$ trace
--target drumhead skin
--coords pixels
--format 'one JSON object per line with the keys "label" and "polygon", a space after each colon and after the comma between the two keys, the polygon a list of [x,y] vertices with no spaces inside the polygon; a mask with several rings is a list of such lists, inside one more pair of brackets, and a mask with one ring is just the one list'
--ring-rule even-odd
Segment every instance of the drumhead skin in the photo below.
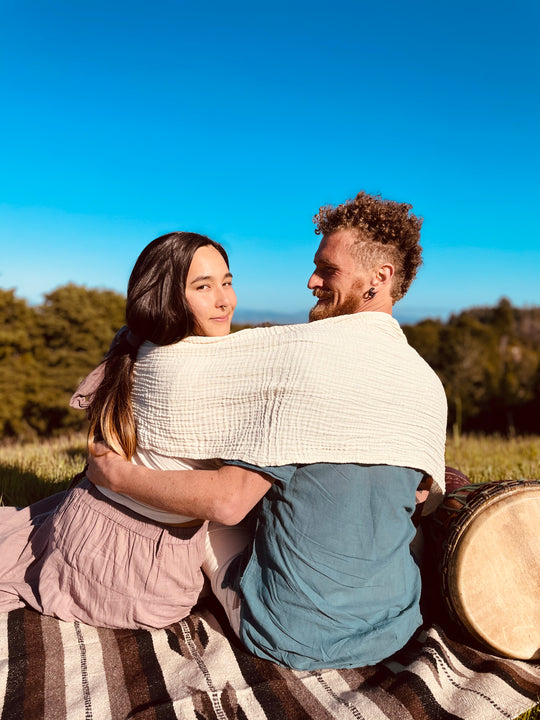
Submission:
{"label": "drumhead skin", "polygon": [[530,660],[540,658],[540,481],[500,483],[500,487],[491,487],[471,513],[464,513],[452,537],[446,554],[447,572],[447,589],[453,609],[463,624],[473,636],[498,653],[509,658]]}

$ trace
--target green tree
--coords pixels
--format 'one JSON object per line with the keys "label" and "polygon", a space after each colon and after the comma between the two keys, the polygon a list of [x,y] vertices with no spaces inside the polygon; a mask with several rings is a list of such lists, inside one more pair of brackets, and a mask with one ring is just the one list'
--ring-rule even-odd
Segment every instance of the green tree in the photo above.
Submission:
{"label": "green tree", "polygon": [[38,369],[34,354],[34,350],[37,340],[35,311],[27,305],[26,301],[16,297],[14,290],[0,290],[0,437],[25,435],[29,433],[30,429],[24,418],[24,410],[33,380],[37,377]]}
{"label": "green tree", "polygon": [[[11,290],[0,290],[0,438],[10,436],[50,435],[85,426],[85,413],[68,408],[69,398],[81,379],[101,361],[117,329],[124,324],[125,298],[118,293],[69,284],[49,293],[40,307],[30,307]],[[504,298],[494,307],[473,308],[451,317],[447,323],[430,319],[403,328],[409,341],[441,377],[449,403],[449,422],[459,430],[540,432],[540,308],[516,309]]]}
{"label": "green tree", "polygon": [[36,311],[36,323],[41,342],[35,349],[35,359],[39,369],[39,379],[25,408],[25,418],[28,424],[41,434],[51,435],[61,430],[78,429],[85,423],[84,413],[69,408],[69,398],[81,379],[101,361],[115,333],[125,323],[125,297],[112,291],[92,289],[71,284],[56,289],[45,297],[45,302]]}
{"label": "green tree", "polygon": [[535,409],[540,405],[538,382],[540,375],[540,309],[534,308],[521,310],[515,309],[505,297],[494,307],[476,307],[451,317],[447,324],[433,319],[403,328],[410,343],[438,373],[446,390],[449,406],[449,424],[457,430],[473,430],[505,432],[540,432],[540,418]]}
{"label": "green tree", "polygon": [[497,336],[493,328],[483,324],[467,313],[463,313],[457,317],[451,318],[443,333],[441,345],[441,363],[444,368],[444,382],[449,404],[449,420],[452,425],[461,418],[464,426],[482,412],[496,391],[500,377],[500,361],[497,349]]}
{"label": "green tree", "polygon": [[445,326],[442,321],[433,319],[426,319],[414,325],[409,325],[403,326],[403,330],[409,342],[434,370],[440,371],[441,367],[441,341]]}

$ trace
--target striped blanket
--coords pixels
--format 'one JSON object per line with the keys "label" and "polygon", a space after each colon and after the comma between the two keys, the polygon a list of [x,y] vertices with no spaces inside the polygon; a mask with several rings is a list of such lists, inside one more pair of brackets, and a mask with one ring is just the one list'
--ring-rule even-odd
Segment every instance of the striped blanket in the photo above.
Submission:
{"label": "striped blanket", "polygon": [[341,719],[352,720],[512,720],[537,703],[540,696],[540,664],[504,660],[457,641],[435,625],[421,632],[402,651],[378,666],[338,671],[291,671],[250,655],[232,639],[222,612],[213,598],[206,598],[187,619],[160,631],[134,631],[98,629],[78,623],[65,623],[22,608],[0,616],[0,707],[2,720],[118,720],[122,719],[259,720]]}

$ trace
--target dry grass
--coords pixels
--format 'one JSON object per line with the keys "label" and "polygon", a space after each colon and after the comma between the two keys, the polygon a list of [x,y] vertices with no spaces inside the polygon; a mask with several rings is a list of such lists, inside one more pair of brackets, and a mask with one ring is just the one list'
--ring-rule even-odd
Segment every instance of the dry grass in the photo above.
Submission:
{"label": "dry grass", "polygon": [[536,706],[530,709],[530,710],[519,716],[514,720],[540,720],[540,704],[537,704]]}
{"label": "dry grass", "polygon": [[65,488],[73,477],[84,468],[86,453],[86,435],[82,433],[48,440],[44,440],[26,443],[5,443],[0,446],[0,504],[20,506],[24,506]]}
{"label": "dry grass", "polygon": [[508,438],[493,436],[470,435],[458,438],[449,437],[447,441],[446,464],[459,470],[469,477],[473,483],[501,480],[532,479],[540,479],[540,436],[528,436]]}
{"label": "dry grass", "polygon": [[[82,433],[59,438],[28,443],[0,443],[0,503],[21,506],[35,501],[65,487],[74,475],[84,468],[86,453],[86,435]],[[470,435],[461,437],[449,436],[447,443],[446,464],[460,470],[475,483],[495,480],[514,479],[540,479],[540,436],[506,438],[495,436]]]}

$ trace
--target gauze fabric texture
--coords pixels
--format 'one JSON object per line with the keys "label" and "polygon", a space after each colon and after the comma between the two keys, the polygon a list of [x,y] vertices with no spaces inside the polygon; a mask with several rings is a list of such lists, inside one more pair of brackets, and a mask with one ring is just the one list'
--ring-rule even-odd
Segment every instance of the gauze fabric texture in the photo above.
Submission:
{"label": "gauze fabric texture", "polygon": [[334,462],[411,467],[433,477],[434,483],[423,512],[430,512],[444,494],[444,457],[447,411],[446,397],[438,376],[409,344],[397,321],[385,313],[364,312],[305,324],[248,329],[221,338],[191,337],[173,345],[157,346],[147,342],[140,347],[134,372],[133,403],[139,446],[165,455],[198,459],[219,457],[225,460],[240,460],[262,467],[297,463]]}

